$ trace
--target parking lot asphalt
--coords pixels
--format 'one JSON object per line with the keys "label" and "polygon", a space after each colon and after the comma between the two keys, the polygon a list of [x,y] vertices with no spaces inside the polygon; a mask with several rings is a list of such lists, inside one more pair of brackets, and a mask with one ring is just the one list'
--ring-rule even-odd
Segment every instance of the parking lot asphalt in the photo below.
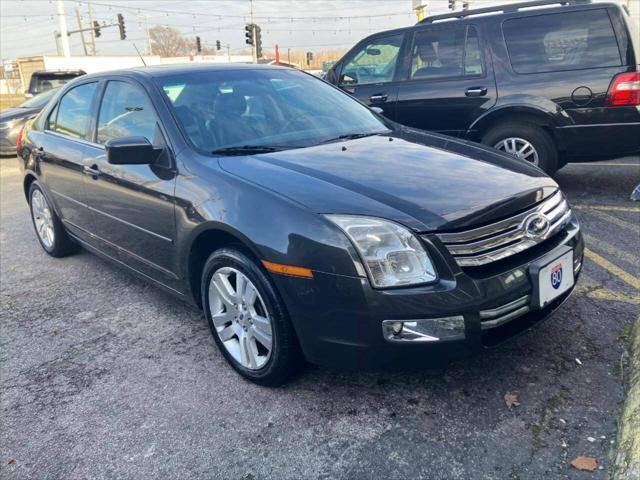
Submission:
{"label": "parking lot asphalt", "polygon": [[[582,224],[588,249],[584,269],[576,292],[554,318],[518,339],[440,372],[408,373],[353,373],[310,367],[289,386],[270,390],[245,382],[226,365],[215,346],[202,314],[85,251],[65,259],[51,259],[40,249],[31,225],[16,159],[0,159],[0,377],[0,477],[14,479],[162,478],[287,479],[402,479],[406,478],[503,479],[609,478],[626,372],[623,344],[640,307],[640,205],[627,199],[640,178],[640,158],[626,158],[595,164],[573,164],[556,174]],[[579,455],[595,457],[599,467],[593,472],[581,472],[569,465]],[[506,406],[504,394],[516,394],[520,405]]]}

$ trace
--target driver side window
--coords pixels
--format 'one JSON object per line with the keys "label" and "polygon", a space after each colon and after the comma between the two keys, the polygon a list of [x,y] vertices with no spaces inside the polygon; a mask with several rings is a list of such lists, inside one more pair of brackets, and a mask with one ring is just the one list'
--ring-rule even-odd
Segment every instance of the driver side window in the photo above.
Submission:
{"label": "driver side window", "polygon": [[157,120],[154,110],[145,93],[135,86],[124,81],[109,81],[103,97],[98,120],[97,142],[104,145],[108,140],[122,137],[139,136],[144,137],[151,143],[156,146],[163,144],[157,124]]}
{"label": "driver side window", "polygon": [[340,77],[340,86],[350,86],[381,83],[391,82],[394,77],[398,56],[402,43],[404,34],[391,35],[391,36],[378,38],[372,40],[355,52],[351,57],[344,65]]}

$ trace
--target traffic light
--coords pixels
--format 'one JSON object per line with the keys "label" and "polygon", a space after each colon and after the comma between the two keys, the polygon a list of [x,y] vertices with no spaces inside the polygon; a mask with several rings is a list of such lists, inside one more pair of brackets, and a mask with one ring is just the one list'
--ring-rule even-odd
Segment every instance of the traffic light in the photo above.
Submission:
{"label": "traffic light", "polygon": [[245,43],[249,45],[254,45],[254,25],[252,24],[246,24],[245,27]]}
{"label": "traffic light", "polygon": [[221,44],[220,40],[216,40],[216,48],[217,50],[221,50]]}
{"label": "traffic light", "polygon": [[195,37],[196,41],[196,51],[199,53],[203,52],[202,51],[201,40],[202,39],[198,36]]}
{"label": "traffic light", "polygon": [[94,36],[97,38],[101,36],[101,30],[99,22],[94,20],[93,22]]}
{"label": "traffic light", "polygon": [[120,37],[121,41],[126,39],[126,31],[125,27],[124,18],[122,14],[118,13],[117,16],[118,25],[119,29]]}
{"label": "traffic light", "polygon": [[261,58],[262,56],[262,47],[261,30],[260,26],[256,25],[255,26],[255,36],[256,54],[257,58]]}
{"label": "traffic light", "polygon": [[463,0],[462,3],[462,9],[464,10],[468,10],[470,6],[470,0]]}
{"label": "traffic light", "polygon": [[456,0],[449,0],[448,3],[448,8],[453,11],[456,7]]}

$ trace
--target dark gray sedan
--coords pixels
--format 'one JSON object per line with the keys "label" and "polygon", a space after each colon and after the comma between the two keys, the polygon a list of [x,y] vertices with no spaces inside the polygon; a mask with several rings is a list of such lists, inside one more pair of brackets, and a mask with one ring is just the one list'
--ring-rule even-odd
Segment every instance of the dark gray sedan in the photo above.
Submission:
{"label": "dark gray sedan", "polygon": [[26,121],[39,113],[55,95],[60,88],[54,88],[29,99],[23,103],[16,107],[7,109],[0,112],[0,155],[15,155],[17,138]]}

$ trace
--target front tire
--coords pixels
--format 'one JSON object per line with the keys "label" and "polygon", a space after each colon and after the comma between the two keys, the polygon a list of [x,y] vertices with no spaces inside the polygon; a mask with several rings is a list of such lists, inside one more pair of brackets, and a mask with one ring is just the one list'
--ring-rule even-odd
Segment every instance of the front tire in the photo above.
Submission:
{"label": "front tire", "polygon": [[536,165],[549,175],[554,174],[558,168],[558,153],[552,137],[544,130],[537,125],[521,122],[516,122],[512,124],[502,123],[491,128],[482,136],[482,143]]}
{"label": "front tire", "polygon": [[216,251],[207,259],[203,271],[201,287],[204,312],[216,344],[227,361],[241,376],[255,383],[266,386],[277,386],[285,383],[298,371],[301,356],[294,330],[282,302],[266,274],[257,262],[238,249],[225,248]]}
{"label": "front tire", "polygon": [[54,257],[62,257],[70,255],[77,252],[80,248],[77,244],[73,242],[67,233],[62,223],[49,202],[41,187],[37,181],[33,181],[30,186],[29,193],[29,203],[33,225],[39,242],[46,253]]}

